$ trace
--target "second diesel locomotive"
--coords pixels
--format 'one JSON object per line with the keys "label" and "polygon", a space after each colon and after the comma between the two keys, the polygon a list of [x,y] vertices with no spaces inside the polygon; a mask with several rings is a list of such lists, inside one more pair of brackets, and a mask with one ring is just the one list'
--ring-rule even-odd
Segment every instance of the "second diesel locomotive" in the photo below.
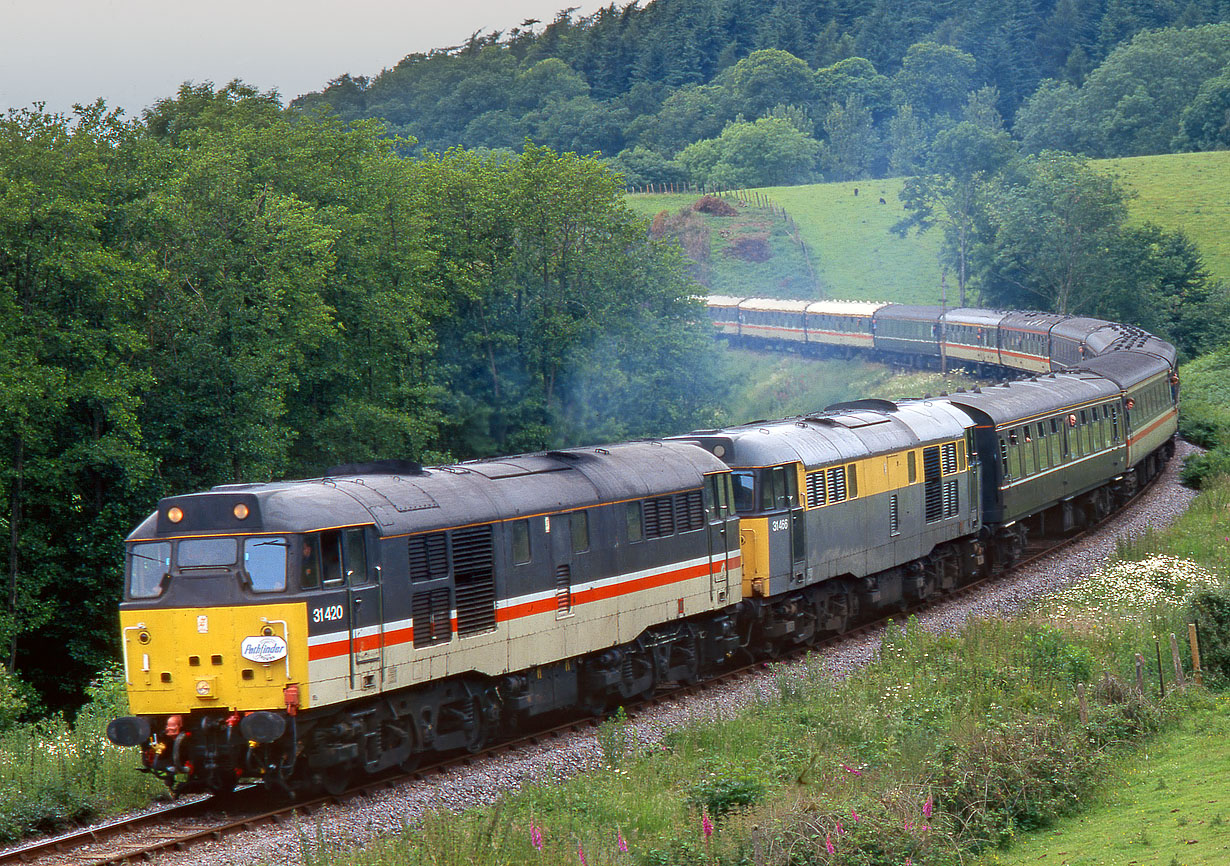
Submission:
{"label": "second diesel locomotive", "polygon": [[393,462],[336,468],[317,480],[223,487],[168,499],[127,540],[125,600],[121,608],[122,652],[133,715],[110,723],[112,741],[140,748],[144,767],[177,789],[228,790],[243,779],[286,790],[336,789],[357,775],[413,764],[426,752],[476,748],[542,714],[579,707],[597,711],[650,692],[660,683],[703,678],[739,655],[772,654],[842,630],[857,619],[951,588],[1018,555],[1028,531],[1063,531],[1103,516],[1161,468],[1172,447],[1178,396],[1172,347],[1154,337],[1113,323],[1032,313],[714,298],[709,305],[717,330],[744,339],[925,364],[945,358],[988,369],[1014,368],[1042,375],[990,387],[907,401],[857,400],[802,417],[648,441],[429,467]]}

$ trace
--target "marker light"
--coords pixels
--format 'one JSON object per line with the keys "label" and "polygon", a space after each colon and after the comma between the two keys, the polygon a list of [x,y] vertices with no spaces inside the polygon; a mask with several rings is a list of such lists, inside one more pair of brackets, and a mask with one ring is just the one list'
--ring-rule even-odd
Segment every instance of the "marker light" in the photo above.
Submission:
{"label": "marker light", "polygon": [[249,516],[250,510],[246,504],[242,503],[237,503],[233,509],[233,513],[236,519],[243,520]]}
{"label": "marker light", "polygon": [[173,523],[178,523],[182,521],[184,514],[181,508],[177,507],[173,507],[168,510],[167,515],[168,520]]}

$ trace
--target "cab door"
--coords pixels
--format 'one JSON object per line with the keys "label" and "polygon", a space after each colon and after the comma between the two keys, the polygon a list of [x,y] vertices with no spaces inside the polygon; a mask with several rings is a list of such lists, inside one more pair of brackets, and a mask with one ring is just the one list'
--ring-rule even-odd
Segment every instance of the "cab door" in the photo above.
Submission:
{"label": "cab door", "polygon": [[342,564],[348,596],[350,659],[350,689],[352,693],[363,693],[381,689],[384,663],[383,592],[380,567],[376,556],[375,534],[369,527],[341,530]]}
{"label": "cab door", "polygon": [[729,538],[728,517],[733,512],[728,485],[729,474],[706,475],[704,491],[711,579],[711,602],[727,603],[729,594]]}

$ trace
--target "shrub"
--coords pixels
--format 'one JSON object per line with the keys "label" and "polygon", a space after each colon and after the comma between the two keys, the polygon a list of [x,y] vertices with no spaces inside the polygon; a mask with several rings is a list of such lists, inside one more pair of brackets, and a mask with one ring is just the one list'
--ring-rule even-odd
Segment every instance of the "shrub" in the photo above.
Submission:
{"label": "shrub", "polygon": [[1222,682],[1230,681],[1230,588],[1223,586],[1200,590],[1193,596],[1188,609],[1188,619],[1196,624],[1201,649],[1202,665],[1208,675]]}
{"label": "shrub", "polygon": [[749,807],[761,801],[765,792],[764,784],[757,779],[747,776],[732,778],[718,778],[708,779],[692,786],[687,800],[698,811],[707,810],[709,815],[716,820],[733,811]]}
{"label": "shrub", "polygon": [[716,216],[730,217],[737,215],[737,210],[722,198],[712,195],[706,195],[696,201],[692,206],[694,210]]}

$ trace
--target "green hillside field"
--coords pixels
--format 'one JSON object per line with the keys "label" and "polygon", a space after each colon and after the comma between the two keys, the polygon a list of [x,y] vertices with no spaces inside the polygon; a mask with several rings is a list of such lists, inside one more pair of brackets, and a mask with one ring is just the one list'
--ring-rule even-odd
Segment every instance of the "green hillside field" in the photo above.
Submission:
{"label": "green hillside field", "polygon": [[[753,203],[753,193],[726,196],[740,212],[736,217],[705,217],[711,229],[710,257],[705,269],[707,285],[716,293],[808,298],[831,298],[936,304],[942,299],[938,231],[900,238],[888,231],[905,213],[898,196],[902,178],[770,188],[757,191],[788,214],[809,251],[806,263],[790,241],[783,221]],[[1197,244],[1212,275],[1230,284],[1230,151],[1099,160],[1093,163],[1119,175],[1133,195],[1130,204],[1133,218],[1186,232]],[[745,262],[726,254],[731,241],[750,230],[768,234],[773,257],[762,263]],[[696,195],[636,194],[626,200],[634,210],[650,217],[664,210],[674,213],[696,201]],[[949,305],[956,305],[950,290]]]}

